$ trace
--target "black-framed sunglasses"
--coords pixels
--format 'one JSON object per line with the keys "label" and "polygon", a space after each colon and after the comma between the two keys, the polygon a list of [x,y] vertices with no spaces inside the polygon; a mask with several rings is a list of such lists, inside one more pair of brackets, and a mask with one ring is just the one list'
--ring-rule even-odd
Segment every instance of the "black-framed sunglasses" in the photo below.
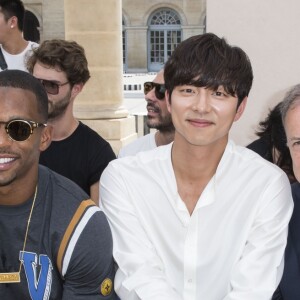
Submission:
{"label": "black-framed sunglasses", "polygon": [[7,122],[0,122],[0,123],[5,124],[5,129],[10,139],[18,142],[27,140],[33,133],[34,129],[40,127],[45,127],[48,125],[46,124],[31,121],[19,119],[14,119]]}
{"label": "black-framed sunglasses", "polygon": [[157,99],[162,100],[165,98],[165,93],[166,89],[164,84],[161,84],[153,82],[145,82],[144,85],[144,94],[147,95],[154,87],[155,89],[155,95]]}
{"label": "black-framed sunglasses", "polygon": [[48,94],[57,95],[59,93],[59,89],[60,87],[65,85],[69,83],[68,81],[64,83],[59,83],[54,81],[42,79],[37,79],[41,82],[45,89]]}

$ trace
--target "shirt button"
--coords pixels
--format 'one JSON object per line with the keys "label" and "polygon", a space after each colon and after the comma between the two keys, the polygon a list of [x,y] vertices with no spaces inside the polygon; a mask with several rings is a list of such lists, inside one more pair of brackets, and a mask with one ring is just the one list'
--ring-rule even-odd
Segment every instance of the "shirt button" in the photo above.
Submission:
{"label": "shirt button", "polygon": [[192,279],[188,279],[188,283],[192,283],[194,281]]}

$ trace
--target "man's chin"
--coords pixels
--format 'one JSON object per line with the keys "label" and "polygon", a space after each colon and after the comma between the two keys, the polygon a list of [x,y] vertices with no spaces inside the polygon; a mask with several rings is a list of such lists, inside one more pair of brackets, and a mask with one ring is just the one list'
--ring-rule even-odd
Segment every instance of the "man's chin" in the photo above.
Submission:
{"label": "man's chin", "polygon": [[146,123],[149,128],[154,129],[155,129],[161,125],[159,122],[154,122],[154,120],[150,120],[148,119]]}

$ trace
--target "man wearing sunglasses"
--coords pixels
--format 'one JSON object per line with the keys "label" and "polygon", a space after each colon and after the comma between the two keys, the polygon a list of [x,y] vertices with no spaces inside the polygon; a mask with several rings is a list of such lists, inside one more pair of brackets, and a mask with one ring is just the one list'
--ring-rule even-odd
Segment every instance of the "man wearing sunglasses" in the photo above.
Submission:
{"label": "man wearing sunglasses", "polygon": [[210,33],[189,37],[178,45],[165,65],[164,72],[167,105],[172,117],[175,130],[174,143],[135,155],[112,161],[101,176],[101,207],[109,220],[114,242],[113,253],[118,266],[115,282],[115,290],[122,300],[156,299],[231,300],[270,300],[282,275],[284,250],[286,245],[288,224],[293,210],[292,196],[288,178],[282,170],[247,148],[239,146],[228,138],[231,125],[242,116],[252,84],[253,76],[251,64],[245,52],[238,47],[229,45],[226,40]]}
{"label": "man wearing sunglasses", "polygon": [[99,196],[99,180],[102,172],[110,161],[114,159],[115,155],[109,143],[103,139],[100,135],[74,117],[73,110],[74,100],[81,91],[90,77],[87,60],[83,48],[75,42],[60,40],[49,40],[43,42],[33,53],[29,59],[27,64],[29,72],[39,79],[47,92],[49,105],[49,123],[53,128],[53,137],[51,145],[47,150],[43,152],[40,158],[40,163],[47,166],[58,173],[72,180],[80,186],[97,204]]}
{"label": "man wearing sunglasses", "polygon": [[174,128],[170,112],[168,111],[165,97],[164,74],[163,68],[156,76],[152,82],[144,82],[144,89],[145,99],[147,103],[146,107],[148,112],[147,117],[147,126],[158,130],[154,133],[150,133],[138,139],[124,147],[119,151],[118,158],[137,154],[139,152],[153,149],[159,146],[168,144],[173,141],[174,137]]}
{"label": "man wearing sunglasses", "polygon": [[11,69],[17,69],[27,71],[26,66],[26,58],[30,53],[32,49],[39,45],[35,42],[27,41],[23,38],[23,22],[25,13],[25,9],[22,1],[18,0],[0,0],[0,66],[0,70]]}
{"label": "man wearing sunglasses", "polygon": [[114,263],[112,255],[112,239],[109,225],[105,216],[83,190],[70,180],[39,164],[39,156],[41,151],[45,151],[51,142],[52,127],[47,125],[48,113],[48,102],[47,95],[41,83],[29,73],[18,70],[8,70],[0,73],[0,299],[11,300],[21,299],[26,300],[42,299],[46,300],[87,300],[116,299],[113,289],[114,271]]}

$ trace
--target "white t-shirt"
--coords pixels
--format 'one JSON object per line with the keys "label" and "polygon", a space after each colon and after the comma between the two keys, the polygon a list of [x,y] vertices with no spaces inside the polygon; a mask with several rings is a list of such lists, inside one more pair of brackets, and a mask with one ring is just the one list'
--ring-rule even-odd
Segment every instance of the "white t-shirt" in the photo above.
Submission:
{"label": "white t-shirt", "polygon": [[[14,55],[11,54],[7,52],[3,49],[2,45],[0,45],[1,49],[8,67],[8,69],[16,69],[25,71],[29,72],[28,71],[26,68],[26,60],[32,49],[37,47],[39,46],[37,43],[29,41],[27,46],[24,50],[24,51],[18,54]],[[1,68],[0,71],[2,71]]]}
{"label": "white t-shirt", "polygon": [[155,132],[152,132],[148,134],[137,139],[131,143],[122,148],[119,152],[118,157],[119,158],[127,156],[135,155],[140,152],[143,151],[151,150],[157,147],[155,140]]}
{"label": "white t-shirt", "polygon": [[167,300],[230,300],[234,299],[249,300],[266,300],[271,298],[282,276],[284,251],[286,244],[288,224],[293,210],[293,203],[290,185],[285,173],[276,166],[268,162],[252,151],[236,145],[230,141],[227,146],[216,172],[202,193],[191,216],[179,195],[171,159],[172,143],[146,152],[112,161],[104,171],[100,180],[101,199],[100,204],[108,219],[112,230],[114,245],[113,249],[114,257],[119,267],[115,280],[115,288],[120,298],[133,300],[144,299]]}

